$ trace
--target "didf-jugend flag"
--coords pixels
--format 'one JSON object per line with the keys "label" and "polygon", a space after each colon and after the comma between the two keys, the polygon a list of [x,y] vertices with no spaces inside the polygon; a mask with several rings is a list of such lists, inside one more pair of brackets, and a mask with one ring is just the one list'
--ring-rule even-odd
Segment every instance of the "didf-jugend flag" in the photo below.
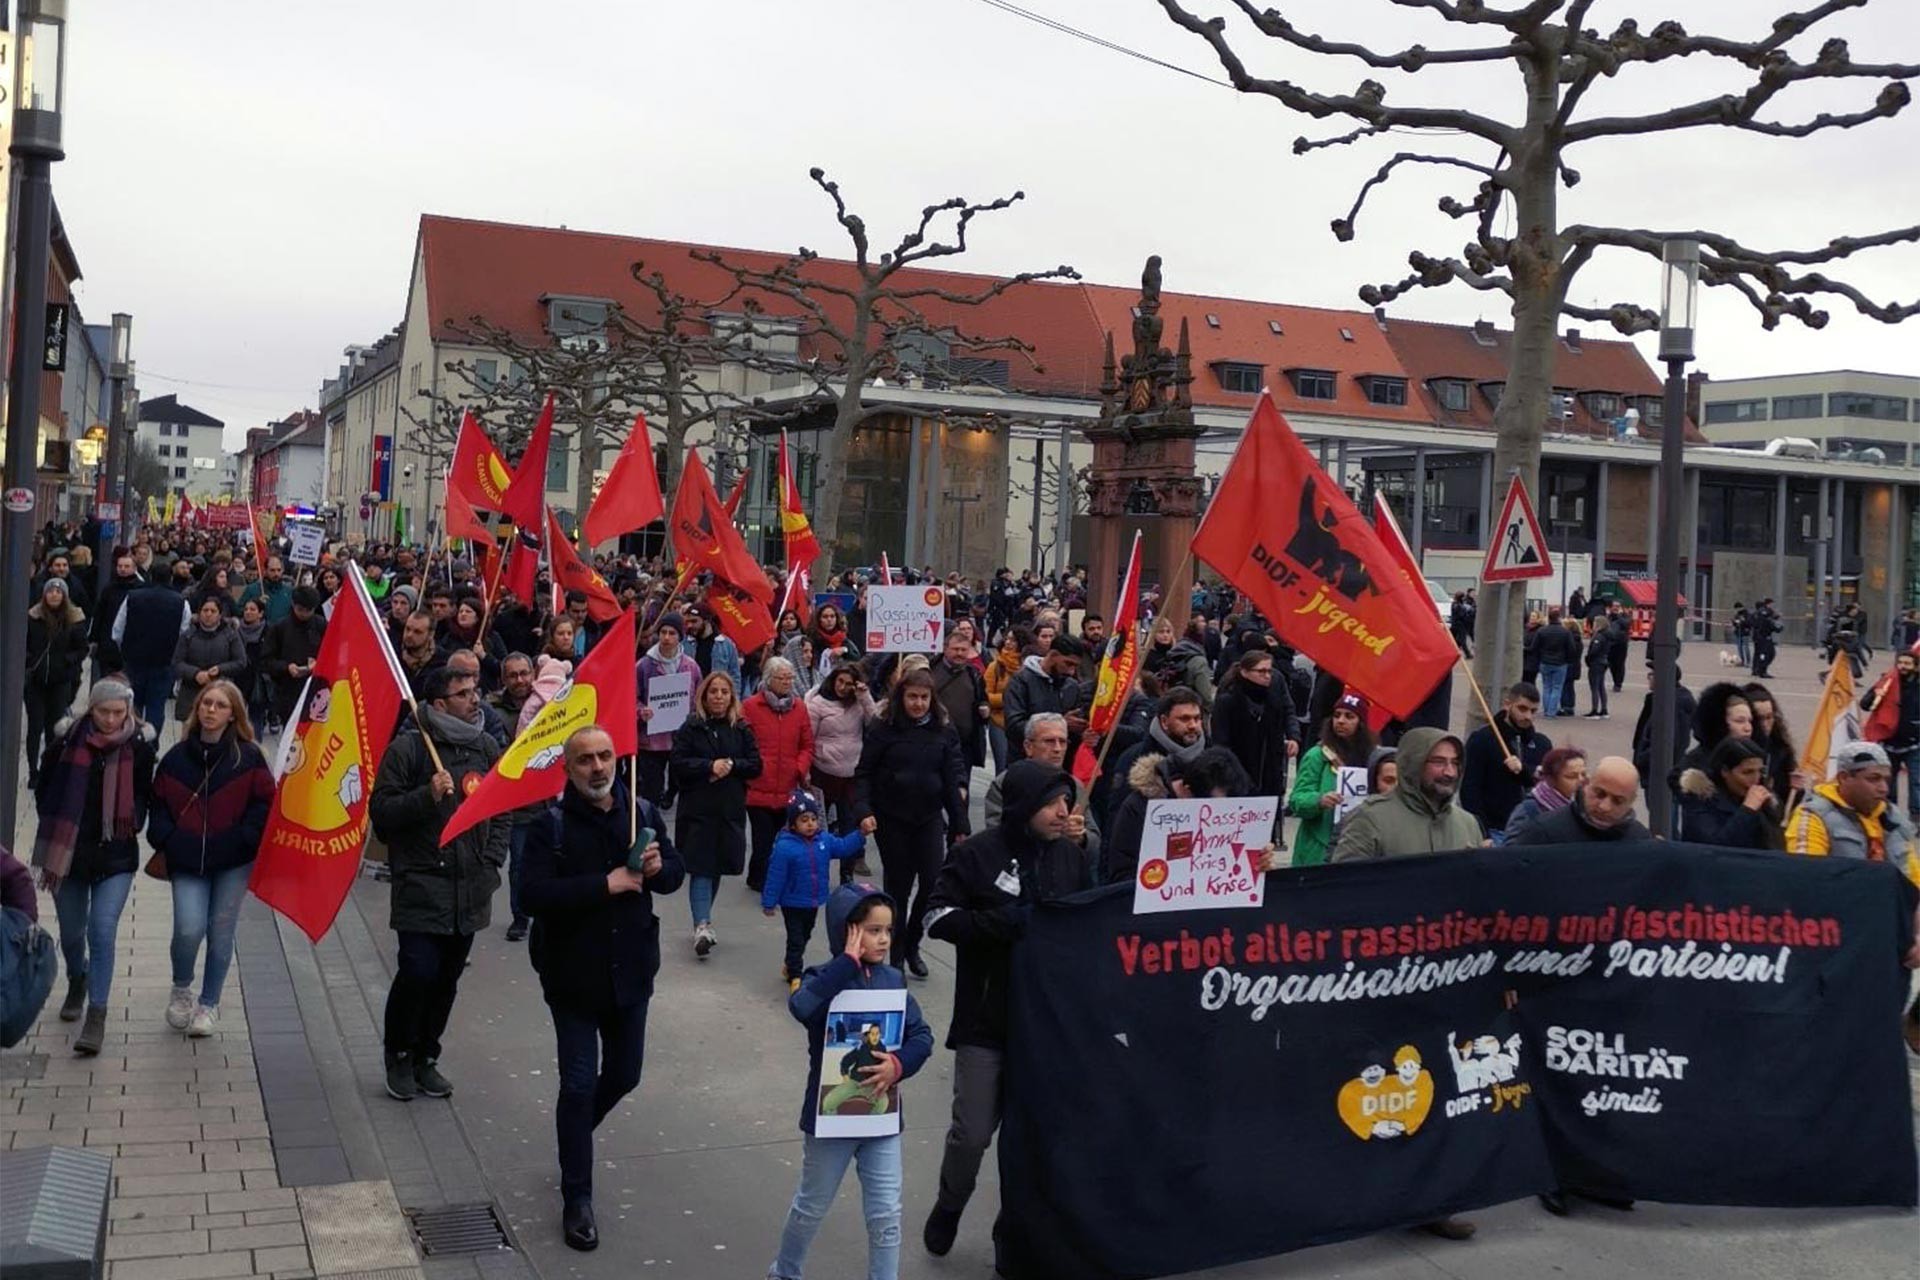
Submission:
{"label": "didf-jugend flag", "polygon": [[513,473],[473,412],[469,410],[463,415],[447,480],[450,510],[454,493],[460,494],[469,508],[499,512],[504,509],[506,492],[513,479]]}
{"label": "didf-jugend flag", "polygon": [[509,541],[506,549],[503,576],[504,586],[523,604],[534,607],[540,554],[537,542],[532,542],[517,532]]}
{"label": "didf-jugend flag", "polygon": [[772,584],[752,556],[714,490],[696,446],[690,449],[682,474],[669,525],[675,552],[683,564],[682,573],[687,578],[703,569],[736,586],[764,606],[773,602]]}
{"label": "didf-jugend flag", "polygon": [[553,582],[556,594],[577,590],[587,595],[589,615],[596,622],[608,622],[622,613],[622,606],[602,575],[581,559],[549,509],[547,513],[548,527],[548,542]]}
{"label": "didf-jugend flag", "polygon": [[624,610],[601,643],[595,646],[552,700],[543,705],[529,725],[515,737],[486,776],[466,796],[442,829],[442,847],[482,821],[560,796],[566,782],[564,743],[574,731],[597,724],[611,736],[616,756],[634,754],[638,750],[636,665],[633,660],[636,627],[633,610]]}
{"label": "didf-jugend flag", "polygon": [[665,512],[650,435],[644,413],[637,414],[629,436],[615,459],[598,494],[594,498],[582,525],[587,546],[591,548],[662,519]]}
{"label": "didf-jugend flag", "polygon": [[730,637],[743,654],[755,652],[775,637],[776,628],[767,606],[750,593],[724,578],[714,577],[709,584],[706,595],[706,604],[718,621],[722,631]]}
{"label": "didf-jugend flag", "polygon": [[1271,621],[1277,634],[1353,690],[1382,705],[1398,719],[1410,716],[1451,668],[1458,653],[1426,616],[1434,611],[1424,590],[1416,590],[1343,491],[1323,472],[1285,422],[1270,395],[1263,394],[1194,538],[1192,552],[1227,578]]}
{"label": "didf-jugend flag", "polygon": [[330,929],[358,872],[370,801],[381,762],[407,697],[407,686],[357,564],[348,563],[348,588],[339,593],[298,711],[286,730],[279,783],[249,882],[251,891],[317,941]]}

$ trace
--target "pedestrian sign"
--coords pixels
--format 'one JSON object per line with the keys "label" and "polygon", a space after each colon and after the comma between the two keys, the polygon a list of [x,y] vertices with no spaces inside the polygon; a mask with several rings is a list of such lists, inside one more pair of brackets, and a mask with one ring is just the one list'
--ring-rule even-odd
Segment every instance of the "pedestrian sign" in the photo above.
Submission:
{"label": "pedestrian sign", "polygon": [[1492,527],[1481,579],[1489,584],[1550,577],[1553,571],[1548,556],[1545,537],[1526,489],[1517,474],[1512,480],[1498,519]]}

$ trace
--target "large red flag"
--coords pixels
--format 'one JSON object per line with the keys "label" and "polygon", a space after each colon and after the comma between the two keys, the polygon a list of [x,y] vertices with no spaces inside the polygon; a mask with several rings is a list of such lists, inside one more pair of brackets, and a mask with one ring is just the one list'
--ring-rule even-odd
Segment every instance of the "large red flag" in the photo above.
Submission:
{"label": "large red flag", "polygon": [[750,468],[744,468],[723,504],[726,515],[730,521],[734,519],[745,494],[750,473]]}
{"label": "large red flag", "polygon": [[511,539],[506,554],[503,574],[505,587],[512,592],[522,604],[532,607],[537,603],[534,598],[537,582],[539,555],[538,546],[517,535]]}
{"label": "large red flag", "polygon": [[[1868,713],[1861,726],[1861,736],[1869,741],[1883,743],[1892,739],[1900,730],[1901,699],[1898,684],[1897,667],[1888,671],[1876,682],[1868,708]],[[1920,640],[1916,642],[1907,652],[1920,658]]]}
{"label": "large red flag", "polygon": [[544,517],[546,481],[555,408],[554,394],[549,392],[526,448],[502,499],[501,511],[518,529],[544,530]]}
{"label": "large red flag", "polygon": [[348,566],[350,588],[339,593],[313,666],[300,714],[286,729],[279,783],[249,883],[251,891],[318,941],[331,927],[358,872],[369,803],[380,765],[407,697],[407,686],[356,563]]}
{"label": "large red flag", "polygon": [[478,515],[465,491],[450,481],[445,495],[446,525],[445,536],[450,540],[454,538],[465,538],[481,542],[492,542],[494,535]]}
{"label": "large red flag", "polygon": [[602,575],[581,559],[550,510],[547,514],[551,570],[556,593],[574,590],[581,591],[587,595],[589,615],[594,621],[607,622],[621,615],[623,608]]}
{"label": "large red flag", "polygon": [[636,416],[630,435],[611,467],[583,522],[586,545],[594,547],[663,518],[665,511],[650,435],[643,412]]}
{"label": "large red flag", "polygon": [[810,566],[823,552],[805,514],[796,485],[785,430],[780,434],[778,460],[780,475],[780,517],[788,572]]}
{"label": "large red flag", "polygon": [[676,554],[688,575],[704,569],[737,586],[764,607],[773,601],[773,586],[752,556],[715,492],[696,447],[689,449],[669,525]]}
{"label": "large red flag", "polygon": [[1433,607],[1423,588],[1416,588],[1348,498],[1320,468],[1288,426],[1269,395],[1263,394],[1194,538],[1191,549],[1251,599],[1283,638],[1353,690],[1382,705],[1397,718],[1411,716],[1453,664],[1458,652],[1433,622]]}
{"label": "large red flag", "polygon": [[449,495],[458,491],[471,508],[498,512],[504,510],[506,493],[514,475],[472,411],[468,409],[463,416],[447,481]]}
{"label": "large red flag", "polygon": [[726,579],[715,577],[709,585],[706,595],[706,603],[719,621],[721,630],[733,640],[743,654],[757,651],[775,637],[777,628],[766,604]]}
{"label": "large red flag", "polygon": [[540,709],[528,726],[515,737],[492,769],[465,798],[442,830],[441,847],[478,823],[560,795],[566,783],[563,748],[567,738],[576,730],[597,724],[611,736],[616,755],[631,755],[638,751],[636,666],[634,662],[635,622],[633,611],[626,609],[604,639],[580,663],[570,682]]}

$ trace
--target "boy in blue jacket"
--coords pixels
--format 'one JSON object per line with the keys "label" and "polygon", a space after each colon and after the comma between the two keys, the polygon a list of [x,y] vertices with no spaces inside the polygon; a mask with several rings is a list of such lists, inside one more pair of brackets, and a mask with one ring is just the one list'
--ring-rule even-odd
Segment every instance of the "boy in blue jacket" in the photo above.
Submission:
{"label": "boy in blue jacket", "polygon": [[[877,1137],[817,1137],[814,1133],[828,1013],[835,998],[848,989],[905,990],[904,974],[887,964],[896,906],[888,896],[872,884],[850,883],[834,891],[827,903],[828,935],[842,943],[842,950],[826,964],[809,970],[789,999],[790,1012],[807,1028],[810,1065],[800,1127],[806,1135],[801,1178],[782,1233],[779,1254],[767,1274],[774,1280],[801,1280],[807,1251],[837,1193],[849,1163],[856,1161],[869,1240],[868,1280],[893,1280],[897,1276],[901,1228],[902,1145],[899,1132]],[[883,1093],[922,1068],[933,1050],[933,1035],[912,995],[908,995],[900,1050],[893,1052],[872,1051],[873,1066],[853,1068],[873,1095]]]}
{"label": "boy in blue jacket", "polygon": [[762,894],[763,912],[771,918],[777,906],[784,918],[787,943],[782,975],[792,993],[800,987],[805,951],[815,926],[818,909],[828,901],[831,888],[830,870],[834,861],[857,859],[865,850],[865,836],[856,829],[840,836],[823,830],[822,805],[812,792],[797,788],[790,796],[786,812],[787,824],[775,837]]}

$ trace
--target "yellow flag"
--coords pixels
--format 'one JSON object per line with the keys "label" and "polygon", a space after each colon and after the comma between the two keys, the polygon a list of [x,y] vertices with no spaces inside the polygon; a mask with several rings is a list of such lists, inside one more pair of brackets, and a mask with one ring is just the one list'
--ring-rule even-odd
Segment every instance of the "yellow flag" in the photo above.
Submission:
{"label": "yellow flag", "polygon": [[1859,719],[1850,659],[1844,654],[1839,654],[1829,671],[1820,702],[1815,711],[1801,759],[1802,767],[1818,782],[1831,781],[1835,775],[1834,755],[1841,747],[1859,738]]}

